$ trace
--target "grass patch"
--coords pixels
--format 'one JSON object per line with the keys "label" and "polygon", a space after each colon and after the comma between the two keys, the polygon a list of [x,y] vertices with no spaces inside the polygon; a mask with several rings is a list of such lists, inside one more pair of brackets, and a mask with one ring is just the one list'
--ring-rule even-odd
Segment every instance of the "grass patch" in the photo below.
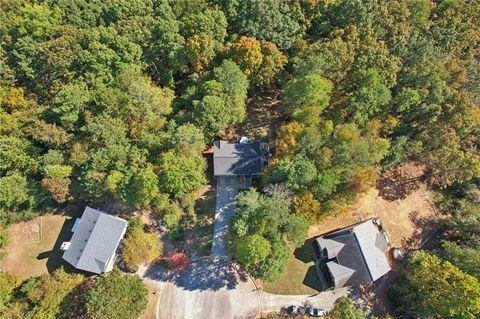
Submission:
{"label": "grass patch", "polygon": [[263,290],[270,293],[290,295],[306,295],[315,294],[321,291],[321,285],[315,267],[312,248],[309,242],[306,242],[303,246],[292,251],[286,271],[279,280],[272,282],[263,282]]}
{"label": "grass patch", "polygon": [[32,276],[37,276],[47,272],[51,272],[63,265],[62,258],[63,251],[60,250],[60,246],[63,241],[69,241],[72,234],[70,230],[73,224],[74,219],[61,215],[47,215],[33,219],[30,221],[13,224],[8,229],[10,240],[6,254],[0,263],[1,270],[6,272],[18,274],[24,278],[28,278]]}

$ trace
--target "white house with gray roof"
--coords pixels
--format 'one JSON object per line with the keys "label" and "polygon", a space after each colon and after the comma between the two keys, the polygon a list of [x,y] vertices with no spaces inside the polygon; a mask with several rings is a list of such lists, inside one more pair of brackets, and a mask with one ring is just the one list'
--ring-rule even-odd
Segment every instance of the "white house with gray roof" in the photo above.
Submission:
{"label": "white house with gray roof", "polygon": [[115,259],[117,248],[127,229],[127,221],[118,217],[107,214],[87,206],[80,220],[74,227],[74,232],[67,250],[63,253],[63,259],[76,268],[93,273],[100,274],[108,272],[112,270]]}
{"label": "white house with gray roof", "polygon": [[337,288],[356,285],[374,281],[378,279],[391,270],[390,265],[386,255],[389,243],[388,237],[383,229],[380,219],[370,219],[355,225],[317,237],[314,241],[314,249],[316,254],[319,259],[318,262],[325,262],[334,287]]}

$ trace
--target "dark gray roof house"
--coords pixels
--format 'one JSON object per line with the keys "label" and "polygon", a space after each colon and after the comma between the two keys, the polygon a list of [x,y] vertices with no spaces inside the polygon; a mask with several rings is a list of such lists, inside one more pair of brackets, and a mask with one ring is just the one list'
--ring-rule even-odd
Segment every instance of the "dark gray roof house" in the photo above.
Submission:
{"label": "dark gray roof house", "polygon": [[76,268],[93,273],[100,274],[108,272],[112,270],[117,248],[127,229],[127,221],[118,217],[110,215],[88,207],[87,206],[80,220],[74,229],[73,235],[67,249],[63,255],[63,259]]}
{"label": "dark gray roof house", "polygon": [[335,288],[357,285],[374,281],[386,274],[391,269],[386,255],[389,241],[379,219],[370,219],[358,224],[315,238],[314,243],[314,250],[319,258],[326,261],[327,268]]}
{"label": "dark gray roof house", "polygon": [[263,175],[263,171],[267,163],[269,155],[269,149],[267,143],[241,143],[231,144],[224,140],[214,141],[214,155],[213,153],[214,176],[258,176]]}

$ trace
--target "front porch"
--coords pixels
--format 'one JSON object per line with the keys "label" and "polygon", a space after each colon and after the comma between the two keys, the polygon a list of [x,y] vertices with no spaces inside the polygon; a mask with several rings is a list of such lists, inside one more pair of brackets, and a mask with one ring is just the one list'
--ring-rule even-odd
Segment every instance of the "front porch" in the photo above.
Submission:
{"label": "front porch", "polygon": [[252,176],[243,175],[240,175],[236,176],[218,176],[216,177],[217,183],[217,187],[231,187],[237,189],[247,189],[251,187],[252,185]]}

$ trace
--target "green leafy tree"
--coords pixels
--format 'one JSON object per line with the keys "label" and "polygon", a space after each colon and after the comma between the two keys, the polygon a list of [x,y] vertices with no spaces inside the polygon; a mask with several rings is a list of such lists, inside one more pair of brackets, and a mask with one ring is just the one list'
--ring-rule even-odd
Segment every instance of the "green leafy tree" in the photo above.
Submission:
{"label": "green leafy tree", "polygon": [[205,161],[201,156],[195,155],[194,156],[186,155],[171,150],[160,155],[159,166],[160,171],[159,176],[160,188],[173,196],[180,198],[188,193],[196,190],[206,182],[204,174],[206,167]]}
{"label": "green leafy tree", "polygon": [[268,177],[268,183],[284,183],[291,189],[295,190],[308,187],[312,181],[314,181],[317,175],[317,170],[314,163],[308,160],[301,157],[296,157],[293,159],[283,159],[273,168]]}
{"label": "green leafy tree", "polygon": [[5,273],[0,273],[0,312],[3,312],[10,300],[12,300],[14,294],[14,290],[21,285],[21,280],[18,276]]}
{"label": "green leafy tree", "polygon": [[480,270],[478,266],[480,263],[480,250],[475,248],[462,247],[452,242],[444,241],[442,245],[443,249],[442,256],[463,271],[479,279],[480,279]]}
{"label": "green leafy tree", "polygon": [[285,233],[287,236],[288,240],[292,243],[297,247],[301,247],[304,243],[307,237],[309,228],[309,224],[307,220],[303,216],[295,214],[292,214],[289,219],[287,224],[285,226]]}
{"label": "green leafy tree", "polygon": [[62,268],[56,271],[51,275],[49,274],[45,274],[39,277],[34,277],[28,280],[21,288],[26,297],[34,306],[31,311],[31,315],[36,318],[56,318],[60,313],[60,308],[61,304],[68,294],[72,292],[77,286],[81,284],[84,278],[79,274],[67,274]]}
{"label": "green leafy tree", "polygon": [[22,206],[30,206],[34,200],[30,193],[26,177],[17,174],[13,174],[5,177],[0,177],[0,205],[9,208],[19,208]]}
{"label": "green leafy tree", "polygon": [[355,90],[347,95],[349,99],[349,105],[354,111],[354,118],[358,123],[363,124],[372,116],[376,113],[382,111],[383,108],[388,105],[391,99],[391,93],[388,87],[383,82],[377,70],[373,69],[369,69],[359,75]]}
{"label": "green leafy tree", "polygon": [[353,304],[352,300],[346,297],[341,297],[337,299],[333,308],[328,314],[327,319],[367,319],[367,314],[363,311],[361,309],[357,309]]}
{"label": "green leafy tree", "polygon": [[87,107],[87,103],[91,100],[90,92],[85,82],[79,81],[63,86],[54,99],[54,104],[51,111],[58,117],[58,123],[66,129],[71,131],[78,127],[76,124]]}
{"label": "green leafy tree", "polygon": [[206,5],[208,3],[201,1],[196,1],[194,2],[173,4],[179,7],[183,6],[184,11],[181,17],[182,25],[181,32],[184,37],[188,38],[196,34],[204,33],[214,40],[219,43],[223,43],[227,33],[227,21],[223,12],[215,6]]}
{"label": "green leafy tree", "polygon": [[283,241],[278,240],[271,242],[271,252],[269,256],[264,260],[260,264],[258,268],[255,272],[255,276],[262,279],[270,282],[278,280],[285,272],[288,265],[288,261],[290,257],[290,252],[287,245]]}
{"label": "green leafy tree", "polygon": [[401,311],[414,316],[424,318],[432,317],[451,318],[476,318],[480,312],[480,284],[476,278],[465,273],[455,266],[430,253],[423,251],[417,251],[412,254],[408,262],[406,274],[390,291],[390,295],[399,306]]}
{"label": "green leafy tree", "polygon": [[147,47],[144,50],[144,54],[143,59],[147,62],[149,74],[152,74],[155,79],[164,85],[171,87],[174,85],[174,75],[183,71],[186,69],[186,60],[184,47],[185,43],[185,39],[180,33],[180,26],[181,22],[177,19],[170,5],[167,1],[162,1],[156,5],[155,15],[157,18],[152,21],[151,30],[151,39],[146,43]]}
{"label": "green leafy tree", "polygon": [[0,171],[4,174],[10,171],[18,170],[27,174],[36,172],[38,169],[38,163],[35,154],[37,150],[33,146],[31,142],[26,139],[10,136],[0,137]]}
{"label": "green leafy tree", "polygon": [[201,129],[192,124],[188,123],[180,126],[176,128],[174,133],[173,133],[170,141],[171,147],[176,149],[185,154],[197,154],[202,151],[205,147],[205,139]]}
{"label": "green leafy tree", "polygon": [[282,49],[288,49],[293,46],[295,40],[299,38],[304,30],[303,26],[305,18],[298,3],[292,3],[280,0],[270,0],[266,1],[258,0],[250,0],[246,1],[240,1],[226,2],[224,9],[232,14],[228,17],[232,22],[232,26],[238,34],[256,37],[258,39],[267,40],[273,42]]}
{"label": "green leafy tree", "polygon": [[148,207],[159,193],[158,179],[153,170],[153,165],[149,164],[144,168],[136,168],[129,171],[127,177],[122,182],[120,186],[122,199],[128,204],[134,207],[139,208]]}
{"label": "green leafy tree", "polygon": [[192,122],[199,127],[203,128],[205,136],[209,139],[213,137],[218,131],[234,124],[241,122],[245,116],[245,101],[247,96],[248,80],[239,67],[233,62],[229,60],[224,60],[221,65],[213,69],[213,79],[204,83],[202,87],[203,97],[199,100],[193,100]]}
{"label": "green leafy tree", "polygon": [[86,306],[88,317],[94,319],[120,318],[131,319],[137,318],[146,310],[148,291],[141,279],[135,275],[126,275],[117,270],[113,270],[112,272],[103,277],[97,277],[95,283],[88,292]]}
{"label": "green leafy tree", "polygon": [[268,240],[259,235],[251,235],[241,238],[240,242],[236,245],[234,254],[237,259],[243,264],[247,267],[251,267],[264,260],[269,256],[271,246]]}
{"label": "green leafy tree", "polygon": [[[284,99],[288,107],[290,112],[296,120],[301,120],[306,124],[317,124],[320,113],[329,105],[331,91],[332,93],[333,86],[332,82],[321,76],[313,74],[298,78],[295,78],[288,82],[285,88]],[[318,118],[310,118],[314,116]]]}
{"label": "green leafy tree", "polygon": [[87,83],[94,83],[100,81],[107,83],[113,80],[115,76],[119,75],[128,65],[135,64],[139,65],[141,54],[141,48],[124,37],[119,35],[117,31],[112,27],[101,27],[89,29],[80,41],[82,48],[77,57],[73,62],[78,69],[79,73],[83,75]]}

